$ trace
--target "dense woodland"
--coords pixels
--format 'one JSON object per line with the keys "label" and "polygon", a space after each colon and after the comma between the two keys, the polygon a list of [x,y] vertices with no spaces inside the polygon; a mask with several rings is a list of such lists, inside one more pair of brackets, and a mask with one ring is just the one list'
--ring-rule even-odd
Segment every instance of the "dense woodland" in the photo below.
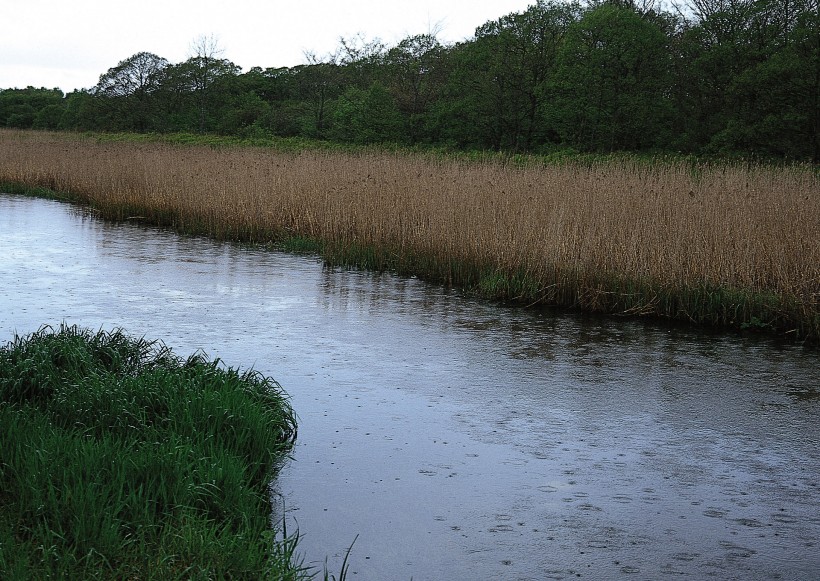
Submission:
{"label": "dense woodland", "polygon": [[288,68],[253,68],[246,72],[226,58],[212,38],[197,39],[188,60],[176,64],[145,51],[127,58],[103,73],[95,87],[64,94],[58,89],[33,88],[0,90],[0,127],[139,132],[196,132],[253,137],[302,137],[348,143],[396,143],[404,145],[542,153],[561,151],[678,153],[820,162],[820,19],[817,0],[690,0],[685,4],[661,8],[649,0],[591,0],[585,3],[538,0],[525,11],[507,15],[478,27],[472,39],[443,45],[432,32],[409,37],[392,46],[364,38],[342,39],[333,55],[306,55],[306,64]]}

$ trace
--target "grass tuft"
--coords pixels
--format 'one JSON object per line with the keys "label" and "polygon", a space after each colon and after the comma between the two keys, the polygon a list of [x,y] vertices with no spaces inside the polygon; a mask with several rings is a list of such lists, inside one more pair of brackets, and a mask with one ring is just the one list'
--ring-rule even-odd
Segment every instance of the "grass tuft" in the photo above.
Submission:
{"label": "grass tuft", "polygon": [[290,449],[296,434],[295,418],[280,385],[254,371],[241,373],[199,353],[182,360],[160,343],[131,338],[119,330],[95,333],[64,324],[57,331],[47,326],[0,348],[0,516],[0,579],[80,578],[85,579],[190,579],[209,578],[294,579],[311,577],[294,553],[298,536],[277,540],[269,525],[271,512],[269,486],[276,469]]}

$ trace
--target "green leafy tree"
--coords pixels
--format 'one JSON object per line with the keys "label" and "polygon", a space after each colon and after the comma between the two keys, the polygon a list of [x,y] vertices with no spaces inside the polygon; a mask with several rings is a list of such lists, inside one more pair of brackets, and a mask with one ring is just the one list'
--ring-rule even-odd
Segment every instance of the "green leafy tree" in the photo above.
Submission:
{"label": "green leafy tree", "polygon": [[405,140],[405,128],[401,114],[390,92],[381,83],[375,82],[366,91],[351,86],[337,101],[334,108],[332,137],[337,140],[362,144],[400,142]]}
{"label": "green leafy tree", "polygon": [[296,98],[304,103],[309,116],[302,119],[303,131],[304,136],[323,139],[327,136],[327,132],[330,125],[330,118],[329,108],[330,104],[342,91],[342,77],[340,67],[336,62],[322,62],[314,56],[308,55],[309,64],[294,68]]}
{"label": "green leafy tree", "polygon": [[300,81],[298,75],[298,68],[291,68],[267,68],[262,72],[256,93],[269,104],[269,110],[256,124],[274,135],[289,137],[301,135],[305,126],[309,126],[315,130],[313,123],[314,118],[307,102],[300,97]]}
{"label": "green leafy tree", "polygon": [[251,92],[241,92],[233,95],[223,108],[224,112],[219,115],[219,119],[216,129],[218,133],[247,136],[258,136],[265,132],[264,125],[259,122],[263,120],[270,114],[270,105],[257,95]]}
{"label": "green leafy tree", "polygon": [[817,0],[690,0],[687,11],[691,15],[682,33],[675,39],[677,80],[675,89],[678,119],[683,121],[686,149],[697,152],[811,159],[818,159],[818,120],[820,84],[818,13]]}
{"label": "green leafy tree", "polygon": [[140,52],[120,62],[101,76],[92,92],[98,97],[100,105],[109,118],[108,127],[112,129],[133,130],[142,132],[155,128],[157,121],[154,117],[155,108],[154,97],[159,85],[163,71],[169,64],[167,60],[150,52]]}
{"label": "green leafy tree", "polygon": [[55,116],[54,109],[64,110],[64,94],[58,89],[52,89],[28,87],[24,89],[12,89],[0,90],[0,127],[29,128],[35,127],[46,128],[38,125],[37,118],[46,119],[42,111],[49,109],[51,118]]}
{"label": "green leafy tree", "polygon": [[66,109],[62,103],[60,104],[51,104],[44,107],[36,113],[32,127],[36,129],[58,130],[63,128],[63,120]]}
{"label": "green leafy tree", "polygon": [[221,115],[230,102],[234,79],[240,72],[240,68],[227,59],[192,57],[182,63],[170,66],[164,71],[161,91],[158,98],[164,119],[163,129],[169,131],[192,131],[205,132],[218,130]]}
{"label": "green leafy tree", "polygon": [[424,34],[405,38],[395,47],[389,50],[384,58],[384,77],[400,111],[405,116],[409,142],[416,143],[430,136],[430,110],[440,96],[449,72],[446,58],[447,52],[434,35]]}
{"label": "green leafy tree", "polygon": [[551,98],[550,81],[554,75],[559,51],[570,25],[577,19],[579,8],[577,4],[539,1],[522,13],[513,13],[479,27],[473,41],[457,46],[453,52],[454,68],[448,88],[450,107],[449,116],[459,120],[454,129],[459,141],[496,149],[529,150],[535,146],[555,139],[555,133],[549,123],[547,111]]}
{"label": "green leafy tree", "polygon": [[60,129],[71,130],[98,130],[105,129],[102,123],[97,97],[93,95],[87,90],[77,90],[66,95],[64,104],[65,110],[60,122]]}
{"label": "green leafy tree", "polygon": [[329,61],[339,65],[340,85],[345,88],[354,87],[367,90],[372,84],[380,79],[385,57],[386,46],[377,38],[370,40],[365,39],[361,34],[350,38],[340,38],[338,47],[333,54],[328,57]]}
{"label": "green leafy tree", "polygon": [[561,131],[565,140],[577,148],[592,151],[637,150],[650,148],[662,141],[670,104],[666,97],[668,62],[667,37],[656,23],[638,14],[634,9],[613,4],[603,4],[586,12],[580,20],[571,26],[559,51],[555,89],[557,93]]}
{"label": "green leafy tree", "polygon": [[761,0],[751,4],[748,16],[751,25],[744,30],[741,42],[748,47],[746,65],[736,72],[727,89],[726,125],[711,139],[710,148],[718,152],[751,154],[769,158],[818,159],[818,118],[820,114],[820,33],[816,1],[774,0]]}
{"label": "green leafy tree", "polygon": [[183,81],[194,98],[198,111],[198,132],[205,132],[214,128],[217,122],[213,119],[214,111],[226,96],[225,91],[230,85],[231,78],[240,74],[241,69],[229,60],[221,58],[222,50],[214,36],[199,36],[192,44],[192,56],[180,66]]}

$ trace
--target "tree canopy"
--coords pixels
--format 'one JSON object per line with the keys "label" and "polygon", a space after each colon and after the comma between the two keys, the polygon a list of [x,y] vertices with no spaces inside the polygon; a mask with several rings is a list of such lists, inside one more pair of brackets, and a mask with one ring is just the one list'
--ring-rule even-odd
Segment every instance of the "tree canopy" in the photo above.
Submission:
{"label": "tree canopy", "polygon": [[338,50],[324,58],[308,53],[304,66],[243,70],[222,55],[212,38],[197,38],[188,59],[178,64],[144,51],[123,60],[100,76],[97,86],[65,95],[55,88],[0,89],[0,127],[149,132],[197,131],[244,136],[299,136],[355,143],[396,143],[523,152],[547,152],[562,149],[584,152],[649,151],[820,161],[820,23],[817,0],[693,0],[668,12],[657,8],[653,0],[590,0],[586,2],[537,0],[524,11],[504,15],[477,28],[472,38],[446,46],[432,33],[412,35],[389,47],[377,39],[341,39]]}

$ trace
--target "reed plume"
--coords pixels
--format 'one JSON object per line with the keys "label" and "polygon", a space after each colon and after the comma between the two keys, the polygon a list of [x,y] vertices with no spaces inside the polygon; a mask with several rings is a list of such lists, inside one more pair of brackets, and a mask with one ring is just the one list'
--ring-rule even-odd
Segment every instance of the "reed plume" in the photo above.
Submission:
{"label": "reed plume", "polygon": [[111,219],[138,217],[185,232],[265,244],[295,237],[317,240],[328,260],[379,269],[390,269],[472,289],[493,298],[578,307],[585,310],[660,316],[730,327],[764,327],[797,336],[817,338],[820,333],[820,190],[816,171],[806,166],[694,165],[686,161],[648,162],[636,160],[551,165],[478,162],[416,154],[364,151],[278,151],[271,148],[182,146],[158,142],[117,142],[66,134],[2,130],[0,134],[0,182],[65,192]]}

